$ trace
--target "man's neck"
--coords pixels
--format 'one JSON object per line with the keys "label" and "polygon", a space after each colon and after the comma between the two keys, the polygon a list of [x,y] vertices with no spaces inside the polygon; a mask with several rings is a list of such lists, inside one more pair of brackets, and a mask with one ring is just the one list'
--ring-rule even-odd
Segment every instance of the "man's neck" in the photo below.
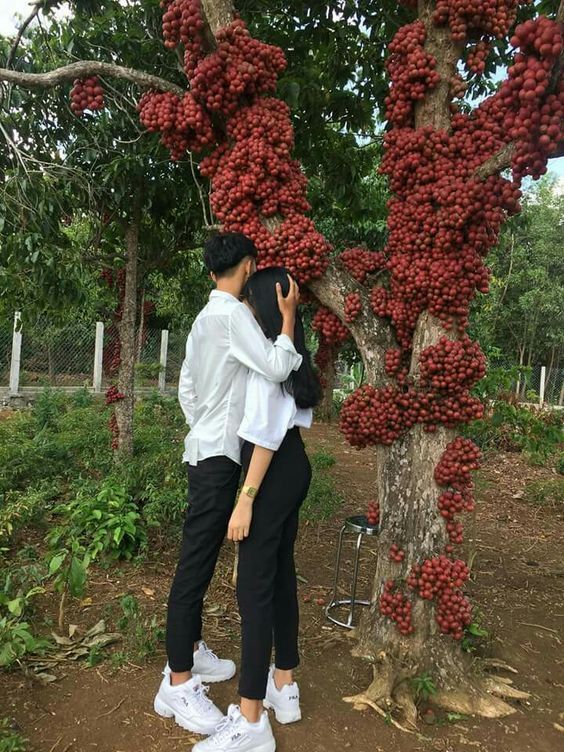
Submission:
{"label": "man's neck", "polygon": [[238,299],[240,297],[242,290],[240,283],[234,279],[222,279],[217,282],[216,286],[216,290],[227,293]]}

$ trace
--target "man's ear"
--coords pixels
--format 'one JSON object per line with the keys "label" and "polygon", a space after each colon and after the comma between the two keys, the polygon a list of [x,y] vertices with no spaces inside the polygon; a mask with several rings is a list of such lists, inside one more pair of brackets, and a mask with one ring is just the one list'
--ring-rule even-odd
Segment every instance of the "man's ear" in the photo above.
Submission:
{"label": "man's ear", "polygon": [[210,277],[214,283],[215,284],[217,284],[217,275],[213,272],[211,272],[209,273]]}

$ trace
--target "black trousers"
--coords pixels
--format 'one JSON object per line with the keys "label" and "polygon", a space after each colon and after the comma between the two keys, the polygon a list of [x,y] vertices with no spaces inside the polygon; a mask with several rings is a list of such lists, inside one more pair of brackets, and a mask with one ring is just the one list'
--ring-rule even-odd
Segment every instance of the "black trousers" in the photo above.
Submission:
{"label": "black trousers", "polygon": [[228,457],[214,457],[199,462],[196,466],[188,465],[189,493],[189,503],[183,529],[183,535],[179,560],[169,596],[167,620],[166,647],[170,668],[176,672],[190,671],[193,666],[193,643],[202,639],[202,616],[203,600],[213,575],[219,553],[233,508],[242,468]]}
{"label": "black trousers", "polygon": [[[311,468],[299,431],[296,427],[288,432],[280,448],[275,454],[253,505],[253,515],[249,537],[239,544],[239,556],[237,594],[242,624],[242,653],[239,692],[243,698],[260,700],[265,697],[272,646],[274,640],[276,668],[286,670],[293,669],[299,664],[298,641],[299,611],[298,607],[296,574],[294,560],[294,545],[298,529],[300,507],[307,495],[311,479]],[[243,466],[246,473],[254,448],[253,444],[245,443],[242,454]]]}

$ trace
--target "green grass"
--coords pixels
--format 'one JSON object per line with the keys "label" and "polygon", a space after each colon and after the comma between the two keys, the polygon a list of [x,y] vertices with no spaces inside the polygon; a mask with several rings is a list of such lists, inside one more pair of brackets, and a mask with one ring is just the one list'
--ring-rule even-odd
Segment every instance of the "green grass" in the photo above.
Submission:
{"label": "green grass", "polygon": [[564,478],[555,477],[551,479],[533,481],[527,484],[525,488],[525,499],[528,503],[539,506],[545,506],[557,508],[562,508],[564,505]]}
{"label": "green grass", "polygon": [[302,507],[302,515],[305,519],[313,521],[320,521],[329,519],[335,515],[343,504],[343,498],[336,489],[334,479],[329,470],[336,462],[335,458],[326,452],[320,450],[310,457],[312,468],[312,479],[308,495]]}

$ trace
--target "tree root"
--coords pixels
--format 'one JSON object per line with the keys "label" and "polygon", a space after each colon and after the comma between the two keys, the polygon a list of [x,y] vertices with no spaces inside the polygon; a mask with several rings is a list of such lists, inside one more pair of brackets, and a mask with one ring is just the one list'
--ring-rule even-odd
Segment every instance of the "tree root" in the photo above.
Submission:
{"label": "tree root", "polygon": [[530,698],[530,693],[525,692],[517,689],[512,686],[512,681],[506,678],[495,676],[484,678],[484,683],[486,691],[492,694],[502,698],[525,700]]}
{"label": "tree root", "polygon": [[449,712],[455,712],[463,715],[478,716],[489,718],[498,718],[507,716],[517,712],[514,708],[499,697],[492,696],[489,692],[484,681],[484,687],[476,687],[466,690],[461,689],[441,690],[432,695],[432,703]]}
{"label": "tree root", "polygon": [[372,708],[373,710],[399,730],[403,732],[412,734],[415,733],[412,729],[407,728],[403,726],[392,717],[390,713],[384,710],[375,702],[364,694],[362,693],[357,695],[343,698],[344,701],[353,704],[354,709],[359,710],[364,710],[368,707]]}

